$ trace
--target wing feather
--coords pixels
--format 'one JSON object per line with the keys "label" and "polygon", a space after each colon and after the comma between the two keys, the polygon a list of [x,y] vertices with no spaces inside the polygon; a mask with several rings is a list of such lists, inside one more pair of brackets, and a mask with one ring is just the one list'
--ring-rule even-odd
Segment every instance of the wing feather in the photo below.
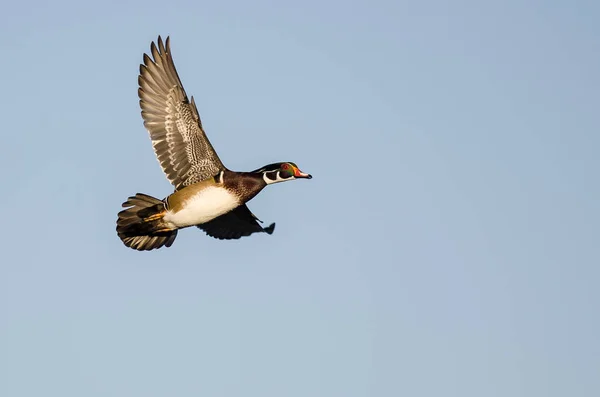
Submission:
{"label": "wing feather", "polygon": [[167,36],[165,44],[159,36],[156,44],[152,42],[150,52],[152,57],[144,53],[138,81],[141,112],[144,124],[149,133],[156,156],[168,180],[178,189],[206,179],[215,175],[225,168],[204,132],[193,97],[189,101],[174,65],[170,48],[170,40]]}
{"label": "wing feather", "polygon": [[274,230],[275,224],[274,223],[264,229],[260,224],[257,217],[250,211],[248,207],[244,204],[231,211],[197,227],[205,231],[208,236],[223,240],[236,239],[256,233],[264,232],[268,234],[272,234]]}

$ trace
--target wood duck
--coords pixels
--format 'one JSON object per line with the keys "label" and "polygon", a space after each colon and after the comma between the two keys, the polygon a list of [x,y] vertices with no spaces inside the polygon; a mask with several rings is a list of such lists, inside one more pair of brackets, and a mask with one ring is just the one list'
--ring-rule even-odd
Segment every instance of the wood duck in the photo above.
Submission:
{"label": "wood duck", "polygon": [[275,224],[265,227],[259,225],[260,220],[249,210],[246,203],[258,194],[266,185],[303,178],[312,179],[312,175],[302,172],[294,162],[273,163],[250,172],[234,172],[225,167],[215,152],[204,131],[193,97],[189,101],[174,65],[168,36],[165,45],[159,35],[157,43],[151,42],[151,57],[144,53],[138,79],[139,87],[138,91],[144,124],[149,133],[155,153],[167,178],[175,187],[175,192],[162,200],[140,193],[128,198],[122,205],[125,209],[119,212],[116,229],[118,235],[126,246],[140,251],[172,246],[179,229],[195,226],[205,231],[207,235],[219,239],[238,239],[258,232],[273,233]]}

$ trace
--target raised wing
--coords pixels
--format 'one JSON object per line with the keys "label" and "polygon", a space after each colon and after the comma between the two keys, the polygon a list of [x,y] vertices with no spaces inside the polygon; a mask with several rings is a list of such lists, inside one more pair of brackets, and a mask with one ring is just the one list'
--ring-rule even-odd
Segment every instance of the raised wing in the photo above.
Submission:
{"label": "raised wing", "polygon": [[144,124],[150,135],[155,153],[168,180],[175,186],[176,190],[216,175],[221,170],[225,168],[205,134],[193,97],[189,101],[175,68],[170,49],[170,38],[166,38],[166,48],[160,36],[157,41],[158,47],[152,41],[151,48],[152,59],[144,53],[144,63],[140,65],[139,86],[138,92]]}
{"label": "raised wing", "polygon": [[254,233],[261,232],[272,234],[275,227],[274,223],[264,229],[258,222],[258,219],[250,211],[248,207],[244,204],[231,211],[197,227],[205,231],[207,235],[221,240],[238,239],[244,236],[248,236]]}

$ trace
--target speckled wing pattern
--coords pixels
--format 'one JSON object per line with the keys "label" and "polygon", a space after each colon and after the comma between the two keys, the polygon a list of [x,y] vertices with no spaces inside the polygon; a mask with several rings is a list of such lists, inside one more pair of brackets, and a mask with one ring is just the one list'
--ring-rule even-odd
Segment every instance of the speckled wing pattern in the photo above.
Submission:
{"label": "speckled wing pattern", "polygon": [[223,240],[237,239],[259,232],[264,232],[269,234],[273,233],[275,227],[274,223],[264,229],[260,224],[258,218],[250,211],[248,207],[244,204],[227,213],[216,218],[206,223],[196,226],[205,231],[208,236]]}
{"label": "speckled wing pattern", "polygon": [[139,86],[138,92],[144,124],[149,133],[155,153],[167,178],[177,190],[216,175],[221,170],[225,168],[205,134],[193,97],[189,101],[173,62],[170,47],[170,41],[167,36],[166,47],[159,35],[157,45],[152,41],[151,48],[152,59],[144,53],[144,63],[140,65]]}

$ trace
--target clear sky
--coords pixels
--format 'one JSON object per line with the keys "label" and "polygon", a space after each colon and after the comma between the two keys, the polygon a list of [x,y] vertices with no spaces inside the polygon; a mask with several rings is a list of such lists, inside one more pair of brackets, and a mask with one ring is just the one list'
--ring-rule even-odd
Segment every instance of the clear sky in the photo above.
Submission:
{"label": "clear sky", "polygon": [[[440,396],[475,397],[600,396],[600,205],[599,162],[600,132],[600,3],[596,1],[301,1],[146,2],[12,2],[4,5],[0,19],[2,216],[0,270],[0,395],[8,397],[205,396],[283,397]],[[211,239],[195,228],[182,231],[172,248],[143,253],[126,248],[115,235],[115,221],[122,202],[137,191],[164,198],[172,189],[159,167],[141,119],[137,95],[137,74],[142,55],[159,34],[171,37],[175,62],[188,94],[194,95],[205,127],[223,162],[233,170],[251,170],[275,161],[293,161],[315,178],[270,186],[248,205],[266,223],[277,222],[275,233],[226,242]]]}

